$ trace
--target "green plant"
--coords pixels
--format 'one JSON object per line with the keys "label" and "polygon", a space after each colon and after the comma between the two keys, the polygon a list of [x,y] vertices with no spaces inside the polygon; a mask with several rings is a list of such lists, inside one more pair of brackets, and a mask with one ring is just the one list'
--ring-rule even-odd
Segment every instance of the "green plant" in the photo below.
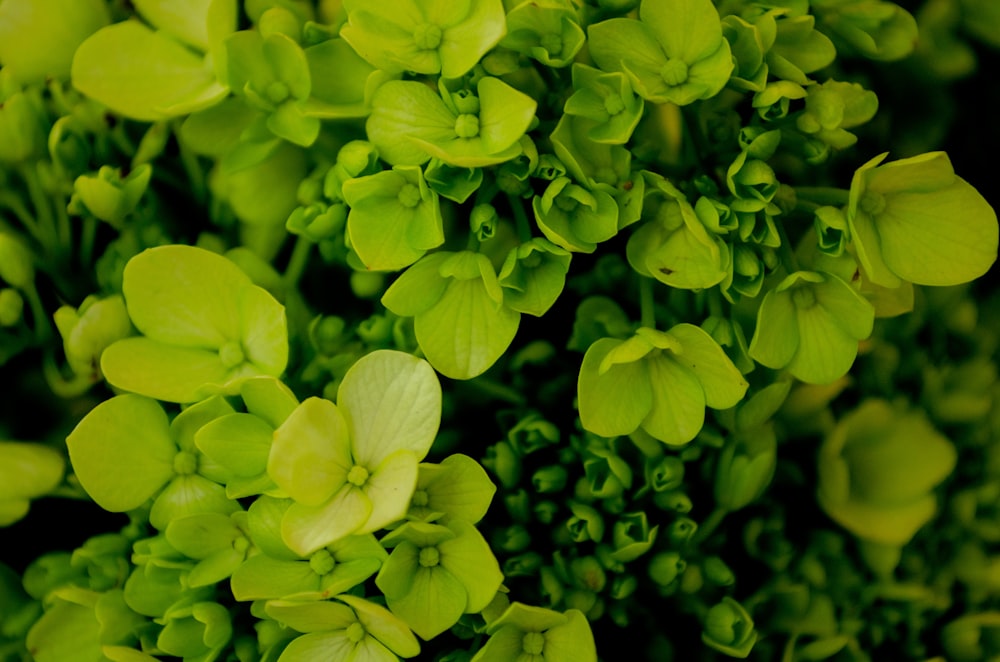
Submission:
{"label": "green plant", "polygon": [[[633,655],[649,659],[976,660],[996,657],[1000,609],[995,501],[1000,494],[997,295],[985,277],[997,259],[998,221],[990,201],[958,173],[942,145],[973,109],[955,101],[967,84],[986,90],[1000,14],[983,0],[396,0],[374,3],[351,0],[0,0],[0,365],[10,393],[0,413],[0,660],[372,661],[583,662]],[[944,107],[938,115],[921,114],[907,95],[921,93]],[[1000,146],[996,130],[980,120],[976,140]]]}

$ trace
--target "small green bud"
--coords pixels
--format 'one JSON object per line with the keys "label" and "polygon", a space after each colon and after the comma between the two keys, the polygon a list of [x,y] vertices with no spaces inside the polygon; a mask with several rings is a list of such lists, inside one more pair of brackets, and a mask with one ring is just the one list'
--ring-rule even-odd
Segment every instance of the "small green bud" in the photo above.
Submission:
{"label": "small green bud", "polygon": [[350,282],[351,290],[358,299],[373,300],[378,298],[385,292],[386,278],[386,274],[382,272],[368,271],[353,271],[350,276]]}
{"label": "small green bud", "polygon": [[486,457],[482,459],[482,464],[496,475],[505,488],[512,488],[519,482],[521,471],[521,461],[512,448],[506,441],[501,441],[487,448]]}
{"label": "small green bud", "polygon": [[537,552],[528,552],[508,558],[504,561],[502,570],[505,577],[532,576],[537,575],[545,560]]}
{"label": "small green bud", "polygon": [[0,278],[12,287],[22,290],[33,286],[35,277],[32,252],[20,239],[7,232],[0,232]]}
{"label": "small green bud", "polygon": [[735,582],[735,575],[722,559],[717,556],[712,556],[705,559],[702,564],[702,568],[703,574],[706,580],[715,585],[724,587],[733,585]]}
{"label": "small green bud", "polygon": [[687,543],[698,529],[698,524],[693,519],[686,517],[681,517],[671,523],[668,529],[668,538],[672,545],[680,547]]}
{"label": "small green bud", "polygon": [[500,220],[495,208],[490,204],[479,204],[474,207],[470,214],[470,228],[480,242],[485,241],[493,237]]}
{"label": "small green bud", "polygon": [[535,472],[532,477],[532,483],[536,492],[542,494],[557,492],[561,491],[566,486],[568,475],[566,468],[560,465],[551,465],[540,469]]}
{"label": "small green bud", "polygon": [[679,553],[675,551],[667,551],[656,554],[650,561],[648,568],[648,574],[651,580],[659,586],[666,587],[672,583],[683,573],[688,564],[681,558]]}
{"label": "small green bud", "polygon": [[671,455],[664,455],[658,458],[648,458],[645,467],[645,475],[647,484],[657,493],[672,490],[678,487],[683,483],[684,475],[684,464],[678,457]]}
{"label": "small green bud", "polygon": [[664,510],[671,511],[681,514],[688,514],[693,508],[693,503],[687,493],[677,490],[654,493],[654,502],[657,507]]}
{"label": "small green bud", "polygon": [[493,541],[493,547],[509,553],[515,553],[522,552],[530,546],[531,542],[531,537],[526,528],[520,524],[517,524],[501,529]]}
{"label": "small green bud", "polygon": [[22,319],[24,303],[23,299],[19,292],[12,288],[2,288],[0,291],[0,327],[13,327]]}
{"label": "small green bud", "polygon": [[749,653],[756,641],[757,637],[753,621],[743,606],[731,598],[725,597],[722,601],[711,608],[706,615],[702,637],[704,643],[714,649],[731,656],[745,658]]}

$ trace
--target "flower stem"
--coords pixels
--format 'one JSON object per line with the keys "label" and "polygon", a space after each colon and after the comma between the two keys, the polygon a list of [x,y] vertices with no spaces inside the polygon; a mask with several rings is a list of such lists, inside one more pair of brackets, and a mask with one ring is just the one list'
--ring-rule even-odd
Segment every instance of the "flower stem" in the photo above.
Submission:
{"label": "flower stem", "polygon": [[655,328],[656,324],[655,315],[655,307],[653,291],[653,279],[640,276],[639,286],[640,306],[640,325],[649,328]]}
{"label": "flower stem", "polygon": [[527,242],[531,240],[532,236],[530,225],[524,208],[522,199],[513,195],[508,195],[508,199],[514,216],[518,237],[521,242]]}
{"label": "flower stem", "polygon": [[849,204],[849,190],[832,187],[801,187],[797,186],[794,188],[796,197],[800,201],[807,201],[815,204],[819,206],[843,206]]}
{"label": "flower stem", "polygon": [[303,236],[299,235],[296,239],[292,255],[285,270],[282,279],[286,286],[290,288],[294,288],[301,278],[308,263],[314,242]]}

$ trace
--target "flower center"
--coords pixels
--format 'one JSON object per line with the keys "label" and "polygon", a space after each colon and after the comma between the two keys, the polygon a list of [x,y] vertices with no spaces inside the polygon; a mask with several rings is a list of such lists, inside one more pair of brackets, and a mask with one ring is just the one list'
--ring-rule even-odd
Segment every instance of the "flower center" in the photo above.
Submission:
{"label": "flower center", "polygon": [[433,50],[439,48],[442,38],[442,31],[438,26],[427,23],[423,23],[416,28],[413,34],[414,41],[419,49],[424,50]]}
{"label": "flower center", "polygon": [[187,451],[181,451],[174,456],[173,465],[174,472],[179,475],[190,475],[195,473],[197,469],[198,463],[196,456],[192,453]]}
{"label": "flower center", "polygon": [[535,632],[529,632],[524,635],[522,639],[522,649],[525,654],[532,655],[541,655],[543,651],[545,642],[544,637],[541,633]]}
{"label": "flower center", "polygon": [[555,206],[565,213],[571,213],[575,211],[579,204],[578,200],[568,195],[559,195],[554,199]]}
{"label": "flower center", "polygon": [[287,85],[280,81],[273,81],[266,86],[265,95],[268,100],[277,105],[285,101],[290,95],[290,91]]}
{"label": "flower center", "polygon": [[422,548],[417,559],[421,567],[433,567],[438,565],[440,561],[440,556],[436,547],[427,547],[426,548]]}
{"label": "flower center", "polygon": [[454,129],[459,138],[475,138],[479,133],[479,119],[477,115],[468,113],[464,113],[459,115],[456,120]]}
{"label": "flower center", "polygon": [[347,477],[348,482],[358,487],[362,487],[366,482],[369,476],[369,472],[363,467],[359,465],[355,465],[350,470]]}
{"label": "flower center", "polygon": [[557,56],[562,52],[563,46],[563,42],[561,36],[555,33],[546,33],[541,39],[540,44],[550,56]]}
{"label": "flower center", "polygon": [[238,553],[245,553],[249,549],[250,545],[250,541],[244,536],[240,536],[233,541],[232,546],[234,550]]}
{"label": "flower center", "polygon": [[364,638],[366,633],[363,627],[359,622],[352,623],[347,629],[345,633],[348,639],[353,643],[358,643]]}
{"label": "flower center", "polygon": [[609,115],[614,116],[620,113],[624,110],[625,106],[624,102],[620,96],[616,94],[610,94],[604,98],[604,106],[606,111]]}
{"label": "flower center", "polygon": [[862,196],[859,202],[859,206],[863,212],[871,216],[876,216],[884,210],[886,205],[885,199],[883,195],[875,191],[867,190]]}
{"label": "flower center", "polygon": [[419,188],[412,184],[406,184],[400,189],[398,196],[398,200],[403,207],[410,208],[414,208],[420,203],[421,199]]}
{"label": "flower center", "polygon": [[792,300],[796,307],[801,310],[807,310],[816,305],[816,299],[814,291],[808,287],[799,287],[792,292]]}
{"label": "flower center", "polygon": [[331,553],[326,549],[321,549],[313,554],[309,560],[310,569],[316,574],[320,576],[324,576],[332,572],[336,564],[335,560]]}
{"label": "flower center", "polygon": [[424,490],[416,490],[413,495],[411,502],[413,506],[422,507],[426,506],[429,502],[428,493]]}
{"label": "flower center", "polygon": [[686,82],[688,78],[688,67],[686,63],[681,60],[676,58],[672,58],[667,61],[661,69],[660,73],[661,77],[667,85],[672,87],[680,85]]}
{"label": "flower center", "polygon": [[227,369],[235,368],[244,362],[245,356],[238,341],[230,341],[222,346],[219,351],[219,356],[223,366]]}

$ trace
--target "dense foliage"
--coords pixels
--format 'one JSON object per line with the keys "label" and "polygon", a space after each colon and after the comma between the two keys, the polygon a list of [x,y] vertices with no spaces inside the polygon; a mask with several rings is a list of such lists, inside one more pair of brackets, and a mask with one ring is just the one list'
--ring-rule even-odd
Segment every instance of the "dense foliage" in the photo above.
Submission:
{"label": "dense foliage", "polygon": [[1000,660],[1000,296],[986,277],[997,258],[998,226],[987,156],[1000,145],[990,103],[966,103],[996,92],[1000,4],[978,0],[244,0],[0,0],[0,555],[0,662],[302,661],[575,662],[744,658],[781,661]]}

